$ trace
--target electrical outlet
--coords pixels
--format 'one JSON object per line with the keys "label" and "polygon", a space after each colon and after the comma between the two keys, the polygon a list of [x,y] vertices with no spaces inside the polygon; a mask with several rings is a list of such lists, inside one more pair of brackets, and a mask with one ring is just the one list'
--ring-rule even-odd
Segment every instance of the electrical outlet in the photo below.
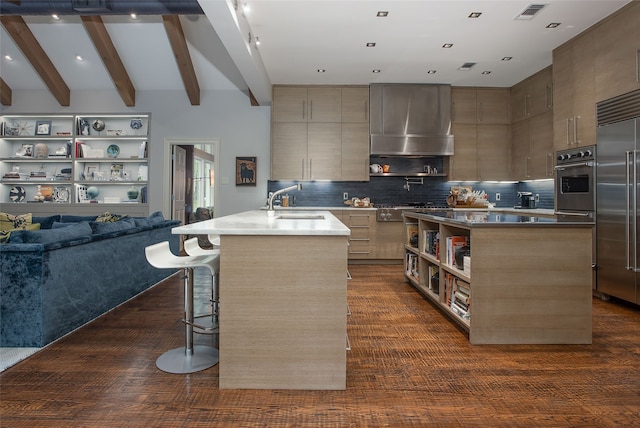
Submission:
{"label": "electrical outlet", "polygon": [[539,202],[540,196],[539,198],[539,194],[535,194],[535,201],[538,202]]}
{"label": "electrical outlet", "polygon": [[345,192],[343,194],[343,200],[348,200],[349,198],[348,194],[349,193]]}
{"label": "electrical outlet", "polygon": [[501,197],[500,193],[496,193],[495,195],[495,199],[496,201],[500,201]]}

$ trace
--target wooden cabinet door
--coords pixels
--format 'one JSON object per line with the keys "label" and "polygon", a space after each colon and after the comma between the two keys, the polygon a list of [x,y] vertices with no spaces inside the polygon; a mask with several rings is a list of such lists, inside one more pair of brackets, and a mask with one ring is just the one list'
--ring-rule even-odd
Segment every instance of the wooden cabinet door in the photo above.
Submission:
{"label": "wooden cabinet door", "polygon": [[509,125],[487,125],[481,124],[477,126],[477,164],[478,178],[481,180],[510,180],[510,138]]}
{"label": "wooden cabinet door", "polygon": [[348,88],[342,88],[342,113],[341,122],[369,122],[369,87],[350,87]]}
{"label": "wooden cabinet door", "polygon": [[573,80],[573,48],[569,45],[565,45],[553,51],[553,118],[554,122],[553,127],[554,148],[556,151],[570,148],[573,140],[573,95],[574,91]]}
{"label": "wooden cabinet door", "polygon": [[307,93],[307,88],[301,87],[278,86],[274,86],[273,90],[272,111],[272,118],[273,122],[306,122],[308,116]]}
{"label": "wooden cabinet door", "polygon": [[342,144],[341,148],[342,160],[342,165],[341,180],[346,181],[369,181],[369,130],[368,123],[343,123],[341,131],[342,133]]}
{"label": "wooden cabinet door", "polygon": [[541,179],[553,177],[554,158],[553,155],[553,113],[550,111],[534,116],[529,120],[530,148],[528,166],[528,179]]}
{"label": "wooden cabinet door", "polygon": [[308,122],[326,122],[341,123],[341,118],[342,90],[338,87],[307,87],[308,105]]}
{"label": "wooden cabinet door", "polygon": [[534,116],[551,110],[553,105],[552,92],[552,71],[550,66],[533,75],[529,80],[529,97],[527,109],[530,116]]}
{"label": "wooden cabinet door", "polygon": [[515,122],[528,118],[529,86],[526,80],[515,85],[510,89],[511,113],[511,123]]}
{"label": "wooden cabinet door", "polygon": [[341,141],[342,135],[340,123],[308,123],[308,164],[307,168],[306,179],[313,180],[341,180],[342,176],[342,166],[341,157],[342,145]]}
{"label": "wooden cabinet door", "polygon": [[596,112],[595,105],[596,101],[595,86],[594,36],[592,32],[588,32],[578,38],[572,43],[573,47],[573,98],[574,126],[573,147],[579,147],[596,144]]}
{"label": "wooden cabinet door", "polygon": [[479,89],[477,91],[477,123],[486,124],[509,124],[509,89]]}
{"label": "wooden cabinet door", "polygon": [[513,179],[520,180],[529,179],[529,153],[530,149],[529,122],[528,120],[522,120],[511,125],[511,171],[510,175]]}
{"label": "wooden cabinet door", "polygon": [[459,124],[457,123],[452,125],[452,131],[455,139],[454,146],[454,156],[449,157],[450,167],[449,180],[477,180],[478,176],[477,163],[477,136],[476,131],[477,125],[473,124]]}
{"label": "wooden cabinet door", "polygon": [[594,29],[595,36],[596,98],[597,102],[605,100],[640,88],[640,2],[636,1],[625,7],[623,11]]}
{"label": "wooden cabinet door", "polygon": [[308,170],[307,135],[307,123],[281,123],[277,122],[272,124],[271,165],[271,180],[302,180],[307,179]]}
{"label": "wooden cabinet door", "polygon": [[475,124],[477,121],[477,92],[475,88],[468,88],[456,87],[451,89],[452,105],[452,123],[471,124]]}

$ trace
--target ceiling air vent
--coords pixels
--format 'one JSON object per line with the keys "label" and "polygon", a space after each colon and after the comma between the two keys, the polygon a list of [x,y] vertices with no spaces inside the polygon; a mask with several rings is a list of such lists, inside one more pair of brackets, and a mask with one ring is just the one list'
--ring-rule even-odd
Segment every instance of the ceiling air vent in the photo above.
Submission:
{"label": "ceiling air vent", "polygon": [[471,69],[471,68],[478,63],[474,62],[466,62],[457,69],[463,71],[467,71]]}
{"label": "ceiling air vent", "polygon": [[531,4],[524,9],[519,15],[517,15],[515,19],[520,20],[529,20],[533,19],[533,17],[545,7],[548,5],[546,4],[542,4],[538,3],[540,4]]}

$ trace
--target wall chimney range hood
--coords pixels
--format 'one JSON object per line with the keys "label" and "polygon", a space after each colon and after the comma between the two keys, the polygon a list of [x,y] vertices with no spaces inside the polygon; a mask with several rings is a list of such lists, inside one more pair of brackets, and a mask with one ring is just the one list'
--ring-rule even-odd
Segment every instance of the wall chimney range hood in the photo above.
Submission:
{"label": "wall chimney range hood", "polygon": [[451,133],[451,85],[411,84],[370,84],[370,113],[371,155],[386,156],[450,156],[454,154],[454,137]]}

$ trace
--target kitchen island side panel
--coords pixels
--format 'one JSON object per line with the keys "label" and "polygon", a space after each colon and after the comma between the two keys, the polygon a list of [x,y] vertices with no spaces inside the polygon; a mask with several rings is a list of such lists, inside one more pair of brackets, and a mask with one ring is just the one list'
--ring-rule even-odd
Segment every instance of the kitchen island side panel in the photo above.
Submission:
{"label": "kitchen island side panel", "polygon": [[220,370],[219,385],[221,389],[315,389],[340,390],[346,388],[347,236],[293,236],[271,235],[263,236],[221,235],[220,306]]}
{"label": "kitchen island side panel", "polygon": [[472,308],[470,338],[471,344],[588,344],[592,342],[592,228],[554,226],[556,227],[529,228],[515,225],[515,227],[473,228],[471,233],[472,251]]}

